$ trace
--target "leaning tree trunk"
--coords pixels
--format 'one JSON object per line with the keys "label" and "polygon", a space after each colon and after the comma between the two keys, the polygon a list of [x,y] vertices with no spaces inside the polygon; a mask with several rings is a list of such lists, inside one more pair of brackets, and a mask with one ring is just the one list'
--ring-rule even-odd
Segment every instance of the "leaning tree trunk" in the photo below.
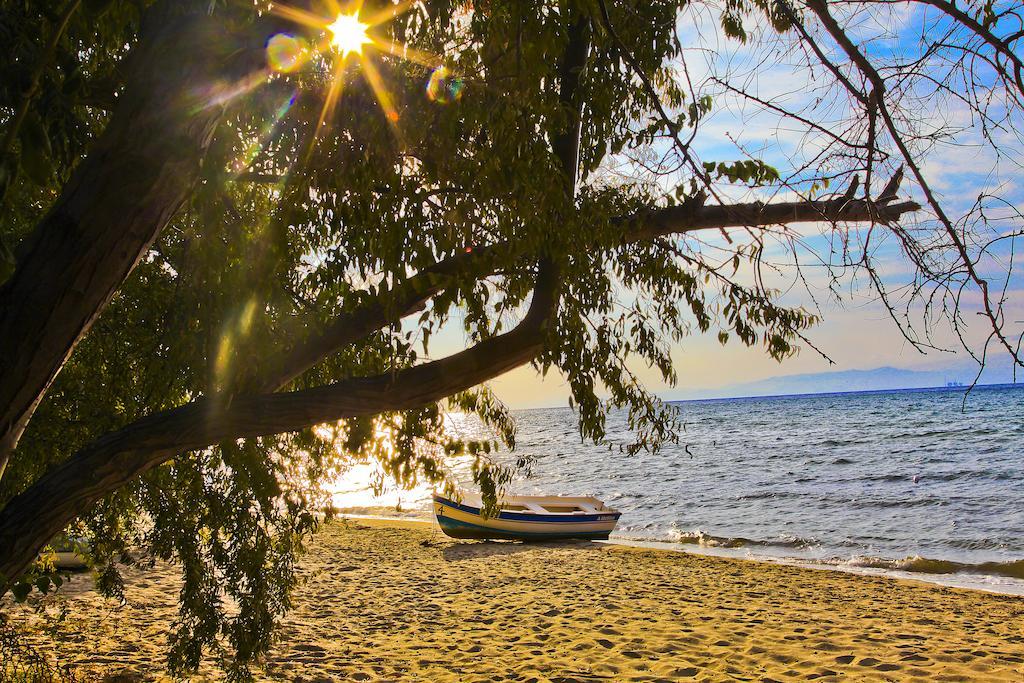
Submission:
{"label": "leaning tree trunk", "polygon": [[224,107],[217,97],[231,86],[225,75],[215,80],[212,68],[224,69],[226,42],[224,33],[204,11],[190,13],[182,8],[199,3],[162,2],[147,11],[139,43],[126,61],[127,81],[108,125],[65,185],[58,199],[30,236],[19,247],[16,271],[0,289],[0,475],[35,409],[76,344],[188,196],[201,171],[202,162]]}
{"label": "leaning tree trunk", "polygon": [[0,509],[0,597],[30,565],[44,545],[75,518],[87,512],[93,504],[182,451],[193,450],[232,439],[257,437],[293,431],[329,421],[422,407],[479,384],[536,359],[558,306],[558,269],[542,261],[530,308],[517,327],[451,356],[425,364],[372,377],[355,378],[303,391],[235,396],[226,407],[204,399],[143,418],[115,432],[105,435],[53,468]]}

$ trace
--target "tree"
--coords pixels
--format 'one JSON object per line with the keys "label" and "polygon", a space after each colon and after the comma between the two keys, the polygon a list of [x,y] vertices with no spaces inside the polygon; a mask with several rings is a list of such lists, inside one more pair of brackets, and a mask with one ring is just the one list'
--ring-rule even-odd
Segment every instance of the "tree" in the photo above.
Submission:
{"label": "tree", "polygon": [[[675,382],[669,348],[695,329],[763,348],[777,360],[792,354],[818,316],[808,308],[784,304],[762,275],[765,245],[775,237],[796,251],[795,223],[825,224],[842,244],[832,270],[861,269],[913,343],[927,345],[900,306],[945,312],[957,332],[964,329],[962,293],[975,291],[992,340],[1021,363],[993,266],[1020,233],[991,220],[986,201],[954,219],[922,169],[928,146],[950,136],[921,122],[916,104],[941,95],[960,98],[988,132],[1007,130],[1021,110],[1018,9],[917,1],[929,24],[919,55],[878,51],[873,40],[844,30],[852,12],[884,13],[884,3],[730,1],[714,11],[725,35],[736,41],[776,41],[845,102],[840,124],[786,109],[715,71],[704,87],[754,100],[816,135],[812,162],[786,176],[741,148],[738,160],[703,158],[695,143],[715,101],[680,74],[690,58],[678,35],[688,4],[592,2],[368,4],[357,10],[372,42],[361,57],[329,25],[355,5],[73,0],[41,6],[6,1],[0,30],[15,55],[3,68],[3,235],[7,272],[0,293],[0,572],[5,588],[48,577],[32,563],[51,537],[72,525],[86,536],[105,591],[120,590],[114,559],[129,560],[129,547],[182,563],[182,615],[171,641],[171,668],[194,669],[204,649],[229,645],[239,674],[266,649],[274,621],[288,606],[294,556],[325,498],[323,486],[353,458],[374,458],[401,481],[446,482],[445,456],[470,456],[480,485],[492,496],[510,473],[486,457],[491,444],[455,441],[443,429],[444,406],[476,412],[508,448],[514,446],[514,420],[484,383],[527,362],[567,377],[583,436],[601,442],[606,411],[627,408],[636,438],[628,452],[677,439],[676,414],[643,389],[630,368],[645,362]],[[874,267],[872,242],[895,239],[916,273],[901,297]],[[463,316],[466,349],[436,360],[428,355],[430,336]],[[897,197],[904,169],[929,216],[910,223],[922,204]],[[731,201],[741,190],[763,199],[781,190],[790,196],[770,201]],[[229,616],[221,601],[228,595],[239,607]],[[845,181],[842,192],[825,194],[829,182]]]}

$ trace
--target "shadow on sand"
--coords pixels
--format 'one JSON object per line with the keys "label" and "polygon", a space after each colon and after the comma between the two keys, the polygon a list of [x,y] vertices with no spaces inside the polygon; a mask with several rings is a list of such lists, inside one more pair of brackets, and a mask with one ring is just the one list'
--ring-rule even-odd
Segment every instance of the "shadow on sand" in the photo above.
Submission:
{"label": "shadow on sand", "polygon": [[484,557],[514,555],[519,553],[554,548],[565,548],[583,550],[600,550],[603,545],[586,540],[565,540],[558,541],[523,542],[513,541],[474,541],[459,542],[445,547],[442,552],[443,557],[446,561],[453,562]]}

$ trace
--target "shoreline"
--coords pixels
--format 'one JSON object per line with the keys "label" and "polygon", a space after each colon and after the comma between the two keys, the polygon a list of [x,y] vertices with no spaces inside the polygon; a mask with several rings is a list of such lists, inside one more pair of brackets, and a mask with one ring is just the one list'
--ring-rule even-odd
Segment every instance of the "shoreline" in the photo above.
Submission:
{"label": "shoreline", "polygon": [[[824,571],[833,571],[860,576],[886,577],[896,580],[920,582],[929,585],[977,591],[999,595],[1024,596],[1024,579],[1004,575],[956,570],[942,573],[901,569],[895,566],[875,566],[880,563],[897,565],[913,558],[909,557],[903,560],[882,560],[874,558],[861,558],[864,564],[858,564],[853,560],[830,560],[793,557],[751,552],[749,548],[732,548],[667,541],[633,539],[613,536],[611,539],[593,542],[610,545],[639,548],[662,552],[733,559],[766,564],[791,566]],[[342,512],[338,519],[374,520],[422,525],[436,528],[436,522],[424,512],[411,512],[406,516],[391,516],[383,514],[353,514]],[[937,561],[929,560],[927,562],[947,562],[951,565],[959,563],[941,560]]]}
{"label": "shoreline", "polygon": [[[453,542],[425,521],[348,519],[325,524],[300,560],[293,608],[281,621],[277,641],[255,678],[260,681],[649,681],[754,679],[759,680],[958,680],[1021,681],[1024,675],[1024,599],[904,580],[610,544]],[[85,680],[165,681],[166,640],[177,612],[178,567],[160,562],[154,569],[124,568],[127,604],[116,606],[96,595],[88,575],[78,575],[38,610],[22,605],[1,604],[10,622],[36,650],[57,665],[69,666]],[[194,681],[211,681],[223,678],[212,656],[206,656]]]}

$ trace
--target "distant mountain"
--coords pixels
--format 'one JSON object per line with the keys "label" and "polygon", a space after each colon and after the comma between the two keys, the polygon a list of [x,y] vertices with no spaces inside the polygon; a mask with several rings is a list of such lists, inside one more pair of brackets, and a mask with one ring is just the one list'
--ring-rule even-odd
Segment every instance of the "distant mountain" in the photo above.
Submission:
{"label": "distant mountain", "polygon": [[[675,398],[683,399],[704,398],[719,398],[884,390],[914,388],[941,387],[951,383],[970,384],[977,374],[977,366],[962,364],[939,370],[914,370],[891,367],[883,367],[865,370],[852,370],[779,376],[753,382],[730,385],[720,388],[687,392]],[[1000,364],[987,367],[980,383],[986,384],[1013,382],[1011,367]]]}

